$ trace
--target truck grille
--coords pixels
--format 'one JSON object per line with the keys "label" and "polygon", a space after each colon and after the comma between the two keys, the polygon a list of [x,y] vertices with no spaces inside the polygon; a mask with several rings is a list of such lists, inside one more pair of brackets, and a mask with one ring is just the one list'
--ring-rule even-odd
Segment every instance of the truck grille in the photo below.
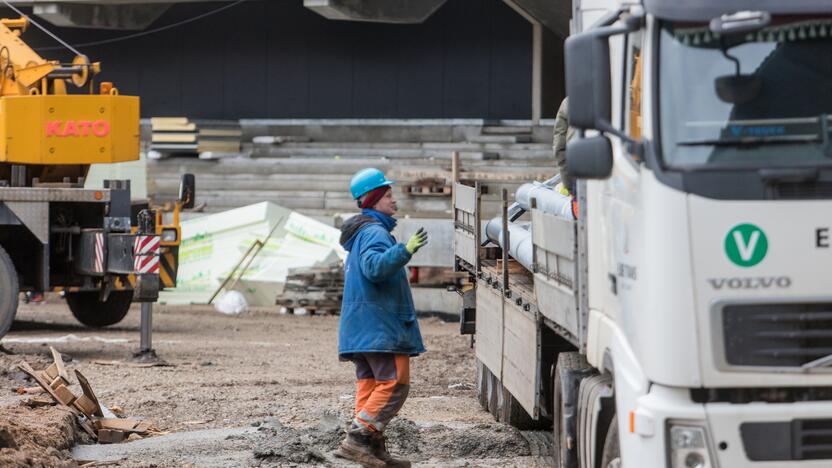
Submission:
{"label": "truck grille", "polygon": [[725,306],[723,310],[723,321],[725,356],[728,364],[742,366],[797,367],[822,357],[832,354],[832,303],[786,303],[784,304],[749,304]]}
{"label": "truck grille", "polygon": [[832,198],[832,182],[822,181],[823,182],[804,183],[781,183],[776,185],[774,190],[775,198],[780,199],[828,199]]}
{"label": "truck grille", "polygon": [[832,420],[826,419],[803,419],[781,422],[743,423],[740,428],[741,436],[746,453],[751,461],[818,460],[832,459]]}

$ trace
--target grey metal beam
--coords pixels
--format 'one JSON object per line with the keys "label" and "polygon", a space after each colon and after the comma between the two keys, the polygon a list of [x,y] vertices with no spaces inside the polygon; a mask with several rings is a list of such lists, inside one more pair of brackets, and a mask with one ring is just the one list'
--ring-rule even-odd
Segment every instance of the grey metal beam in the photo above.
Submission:
{"label": "grey metal beam", "polygon": [[102,5],[92,4],[71,4],[52,1],[48,3],[38,3],[33,5],[33,13],[57,26],[66,27],[125,30],[144,30],[155,21],[170,7],[170,3]]}
{"label": "grey metal beam", "polygon": [[571,0],[504,0],[508,5],[519,11],[525,16],[543,25],[550,30],[560,38],[566,38],[569,34],[569,22],[572,15],[572,4]]}
{"label": "grey metal beam", "polygon": [[305,7],[329,19],[340,20],[409,24],[422,22],[444,4],[446,0],[304,0]]}

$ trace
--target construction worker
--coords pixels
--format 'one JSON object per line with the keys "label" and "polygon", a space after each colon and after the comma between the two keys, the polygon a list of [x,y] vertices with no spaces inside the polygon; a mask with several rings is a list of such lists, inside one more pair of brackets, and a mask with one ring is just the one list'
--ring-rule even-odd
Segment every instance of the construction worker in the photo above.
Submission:
{"label": "construction worker", "polygon": [[574,218],[578,219],[578,208],[577,201],[574,196],[575,190],[574,182],[568,171],[566,159],[566,150],[567,142],[572,139],[575,133],[575,129],[569,126],[568,113],[568,98],[564,98],[557,112],[553,132],[553,148],[556,166],[561,176],[561,181],[557,189],[562,194],[568,196],[572,196],[572,210]]}
{"label": "construction worker", "polygon": [[350,190],[362,213],[345,221],[339,243],[348,251],[345,265],[345,282],[339,329],[339,359],[355,362],[357,385],[354,416],[345,438],[334,455],[369,466],[410,467],[410,461],[393,458],[387,450],[383,430],[401,408],[409,392],[410,357],[425,352],[405,268],[412,255],[427,243],[427,234],[422,228],[404,244],[396,242],[391,233],[396,224],[397,203],[390,188],[393,183],[378,169],[371,168],[356,172],[351,181]]}

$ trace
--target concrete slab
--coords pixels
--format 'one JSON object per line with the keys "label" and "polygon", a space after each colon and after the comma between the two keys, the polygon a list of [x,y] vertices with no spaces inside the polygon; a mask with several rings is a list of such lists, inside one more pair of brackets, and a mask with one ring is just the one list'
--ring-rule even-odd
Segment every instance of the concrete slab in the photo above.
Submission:
{"label": "concrete slab", "polygon": [[79,460],[105,462],[126,459],[138,460],[151,458],[157,460],[166,456],[179,462],[197,462],[200,467],[246,466],[251,457],[251,453],[244,450],[236,450],[237,439],[256,432],[255,427],[244,427],[242,428],[233,428],[213,429],[175,433],[163,436],[148,438],[128,443],[101,445],[79,445],[73,448],[72,455],[74,459]]}

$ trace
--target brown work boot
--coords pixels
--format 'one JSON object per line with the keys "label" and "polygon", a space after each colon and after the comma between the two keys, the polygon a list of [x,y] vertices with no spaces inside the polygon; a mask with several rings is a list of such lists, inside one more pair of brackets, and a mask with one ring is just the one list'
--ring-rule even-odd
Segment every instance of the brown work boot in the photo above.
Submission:
{"label": "brown work boot", "polygon": [[411,467],[411,462],[405,459],[399,459],[395,458],[388,452],[386,444],[387,440],[382,432],[374,432],[371,441],[373,451],[376,457],[382,460],[386,463],[386,467],[395,468],[407,468]]}
{"label": "brown work boot", "polygon": [[353,461],[360,464],[364,467],[375,468],[382,468],[388,466],[386,462],[378,457],[375,453],[373,442],[373,435],[369,430],[362,428],[352,428],[347,431],[347,435],[345,439],[333,453],[337,457]]}

